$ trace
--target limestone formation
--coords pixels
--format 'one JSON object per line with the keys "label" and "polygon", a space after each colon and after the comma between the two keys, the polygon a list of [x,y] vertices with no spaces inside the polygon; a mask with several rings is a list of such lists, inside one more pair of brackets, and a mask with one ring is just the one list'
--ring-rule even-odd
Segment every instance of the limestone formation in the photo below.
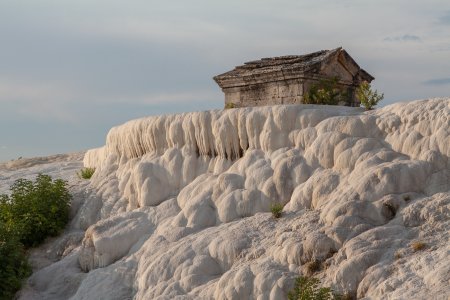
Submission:
{"label": "limestone formation", "polygon": [[[450,97],[394,104],[378,110],[365,112],[361,109],[340,106],[285,105],[202,112],[150,117],[131,121],[110,130],[105,147],[87,151],[83,165],[97,168],[88,188],[72,183],[76,192],[73,219],[64,236],[43,246],[39,253],[46,256],[57,252],[32,275],[20,299],[286,299],[296,277],[311,274],[339,293],[348,293],[362,299],[447,299],[450,294],[450,145]],[[270,212],[270,205],[275,202],[284,205],[282,218],[274,219]],[[2,171],[1,176],[8,177],[12,171]],[[419,242],[425,246],[420,249],[412,245]]]}

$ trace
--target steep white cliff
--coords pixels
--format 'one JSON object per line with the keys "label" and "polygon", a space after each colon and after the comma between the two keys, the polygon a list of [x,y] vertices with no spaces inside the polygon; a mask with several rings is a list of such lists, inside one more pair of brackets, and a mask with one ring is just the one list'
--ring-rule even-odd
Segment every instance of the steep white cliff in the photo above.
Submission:
{"label": "steep white cliff", "polygon": [[[82,196],[69,232],[85,232],[81,246],[75,243],[62,243],[59,250],[65,253],[59,261],[35,273],[30,280],[28,293],[48,299],[199,299],[284,299],[296,276],[312,273],[307,264],[318,261],[321,268],[313,275],[337,291],[368,299],[446,299],[450,294],[450,97],[394,104],[378,110],[366,112],[359,108],[301,105],[272,106],[179,114],[139,119],[111,129],[104,147],[87,151],[83,165],[97,168],[87,193]],[[272,203],[281,203],[284,207],[283,217],[275,219],[269,214]],[[426,248],[416,251],[411,245],[416,242],[422,242]],[[70,245],[70,251],[62,251]]]}

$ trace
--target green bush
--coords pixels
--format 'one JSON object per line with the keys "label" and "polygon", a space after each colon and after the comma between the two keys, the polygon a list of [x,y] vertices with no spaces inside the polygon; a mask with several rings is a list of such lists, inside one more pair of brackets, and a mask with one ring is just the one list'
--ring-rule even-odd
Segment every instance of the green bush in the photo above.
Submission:
{"label": "green bush", "polygon": [[274,218],[280,218],[282,216],[283,206],[281,203],[273,203],[271,206],[271,211]]}
{"label": "green bush", "polygon": [[94,173],[95,172],[95,168],[92,168],[88,167],[86,168],[82,168],[79,173],[77,172],[78,177],[81,179],[81,178],[86,179],[90,179]]}
{"label": "green bush", "polygon": [[18,179],[11,187],[11,195],[0,195],[0,222],[4,223],[6,227],[18,237],[19,241],[27,247],[35,246],[42,242],[48,236],[55,236],[63,229],[67,222],[69,217],[69,205],[71,197],[67,189],[67,182],[60,179],[53,181],[50,176],[39,174],[34,182],[24,179]]}
{"label": "green bush", "polygon": [[373,91],[372,92],[371,86],[367,81],[363,81],[360,85],[356,90],[356,95],[359,100],[364,107],[368,110],[372,110],[384,97],[384,94],[379,95],[377,90]]}
{"label": "green bush", "polygon": [[294,288],[288,293],[288,300],[325,300],[340,299],[340,296],[333,294],[331,288],[325,287],[319,288],[319,280],[315,278],[311,277],[305,277],[301,276],[296,279]]}
{"label": "green bush", "polygon": [[10,195],[0,195],[0,300],[13,298],[15,293],[21,286],[23,279],[30,275],[31,269],[27,261],[25,249],[39,244],[48,236],[56,235],[65,227],[69,216],[69,205],[71,197],[67,189],[67,183],[62,180],[52,180],[50,176],[39,174],[34,182],[26,179],[17,179],[10,189]]}
{"label": "green bush", "polygon": [[13,232],[9,231],[4,223],[0,223],[0,300],[12,299],[16,291],[20,289],[23,279],[29,276],[31,272],[31,269],[28,263],[25,251],[23,246]]}
{"label": "green bush", "polygon": [[314,104],[333,105],[337,105],[341,102],[349,102],[348,93],[342,90],[338,83],[340,79],[337,77],[330,78],[322,79],[317,83],[312,85],[309,90],[305,95],[303,102],[306,104]]}

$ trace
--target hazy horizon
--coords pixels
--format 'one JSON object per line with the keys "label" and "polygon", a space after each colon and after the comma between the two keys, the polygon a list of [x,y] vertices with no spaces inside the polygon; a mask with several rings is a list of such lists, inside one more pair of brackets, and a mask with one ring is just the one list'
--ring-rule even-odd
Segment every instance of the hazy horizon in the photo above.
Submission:
{"label": "hazy horizon", "polygon": [[67,1],[43,0],[38,2],[17,0],[0,2],[0,34],[2,41],[0,52],[0,161],[78,151],[104,145],[109,128],[135,118],[152,115],[222,108],[224,96],[212,77],[247,61],[267,57],[292,54],[300,54],[343,46],[359,65],[375,77],[373,87],[386,94],[382,106],[396,102],[434,97],[450,96],[450,2],[446,1],[323,1],[234,1],[213,3],[203,0],[186,2],[174,1],[164,3],[153,1]]}

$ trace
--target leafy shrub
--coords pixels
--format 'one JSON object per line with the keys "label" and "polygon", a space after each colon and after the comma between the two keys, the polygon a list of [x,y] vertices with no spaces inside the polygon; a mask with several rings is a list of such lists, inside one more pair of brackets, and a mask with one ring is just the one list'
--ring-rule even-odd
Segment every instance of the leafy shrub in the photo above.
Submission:
{"label": "leafy shrub", "polygon": [[338,84],[340,78],[337,77],[322,79],[317,83],[312,85],[309,90],[305,95],[303,102],[306,104],[315,104],[334,105],[338,105],[341,101],[348,102],[348,95]]}
{"label": "leafy shrub", "polygon": [[86,179],[90,179],[95,172],[95,168],[86,167],[81,169],[80,172],[77,172],[78,177],[81,179],[81,178]]}
{"label": "leafy shrub", "polygon": [[418,241],[414,241],[416,242],[411,243],[411,246],[414,251],[415,252],[425,249],[426,245],[424,242]]}
{"label": "leafy shrub", "polygon": [[23,246],[13,232],[9,231],[4,223],[0,223],[0,299],[12,299],[15,293],[21,286],[23,279],[29,276],[31,272],[31,269],[28,263],[25,251]]}
{"label": "leafy shrub", "polygon": [[237,106],[233,103],[230,102],[225,104],[225,109],[237,108],[235,107]]}
{"label": "leafy shrub", "polygon": [[327,287],[323,287],[319,288],[319,280],[315,278],[311,277],[310,278],[301,276],[296,279],[294,288],[288,293],[288,300],[322,300],[341,299],[338,295],[333,294],[331,288]]}
{"label": "leafy shrub", "polygon": [[13,298],[15,293],[21,286],[22,281],[32,272],[27,260],[25,248],[37,245],[43,241],[47,236],[56,235],[67,223],[69,215],[69,204],[71,197],[67,189],[67,183],[62,180],[52,180],[50,176],[39,174],[34,182],[26,179],[17,179],[10,189],[11,195],[0,195],[0,300]]}
{"label": "leafy shrub", "polygon": [[271,211],[274,218],[280,218],[282,216],[283,206],[281,203],[275,203],[271,205]]}
{"label": "leafy shrub", "polygon": [[59,179],[54,181],[50,176],[39,174],[34,182],[24,179],[18,179],[11,187],[11,195],[0,195],[0,222],[3,222],[8,229],[27,247],[35,246],[42,242],[48,236],[55,236],[63,229],[67,222],[69,217],[69,205],[71,197],[67,189],[67,182]]}
{"label": "leafy shrub", "polygon": [[373,91],[372,92],[371,86],[367,81],[363,81],[360,85],[356,90],[356,96],[364,107],[368,110],[372,110],[384,97],[384,94],[379,95],[377,90]]}

